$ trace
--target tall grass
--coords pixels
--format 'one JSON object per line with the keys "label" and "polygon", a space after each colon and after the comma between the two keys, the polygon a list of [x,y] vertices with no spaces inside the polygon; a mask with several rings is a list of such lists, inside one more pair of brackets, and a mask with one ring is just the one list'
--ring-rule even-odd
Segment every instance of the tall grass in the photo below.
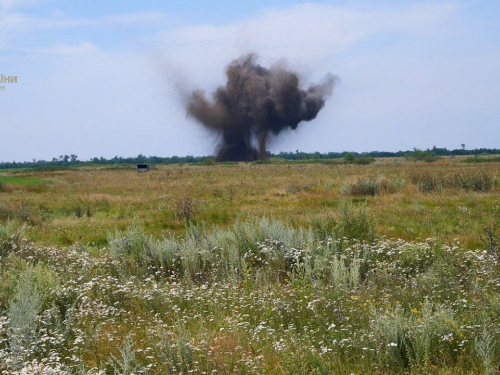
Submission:
{"label": "tall grass", "polygon": [[453,189],[477,192],[483,192],[490,191],[495,185],[495,177],[483,170],[465,171],[459,171],[451,173],[452,174],[435,173],[425,170],[419,170],[415,169],[408,172],[408,177],[411,182],[418,187],[421,192],[429,192],[440,191],[444,189]]}
{"label": "tall grass", "polygon": [[172,236],[159,240],[155,240],[145,234],[143,229],[135,221],[123,232],[118,231],[108,234],[111,252],[119,262],[122,275],[159,273],[172,280],[183,280],[198,281],[231,279],[236,282],[261,270],[281,280],[297,275],[334,285],[356,287],[360,278],[360,269],[364,260],[351,257],[347,262],[341,252],[351,243],[361,243],[373,241],[375,237],[375,221],[363,205],[357,207],[351,202],[342,200],[336,217],[316,217],[312,219],[312,225],[309,229],[298,228],[268,217],[254,218],[238,221],[229,228],[214,228],[210,230],[203,224],[197,225],[187,225],[185,237]]}
{"label": "tall grass", "polygon": [[[206,225],[188,225],[186,235],[156,238],[147,234],[138,219],[133,220],[127,229],[109,233],[112,251],[95,252],[84,245],[63,249],[25,245],[11,251],[0,271],[0,281],[16,282],[6,313],[0,315],[0,372],[13,375],[20,371],[35,373],[43,367],[61,375],[67,371],[95,374],[172,373],[271,373],[278,367],[285,373],[336,373],[345,371],[357,373],[399,373],[420,374],[434,371],[447,372],[455,370],[495,372],[498,365],[500,286],[496,253],[487,249],[470,251],[458,245],[444,245],[435,240],[412,242],[372,237],[369,241],[360,239],[372,231],[359,224],[372,221],[364,207],[344,201],[330,229],[302,228],[268,217],[250,217],[229,227],[210,227]],[[352,233],[351,239],[337,237],[339,233]],[[8,274],[19,267],[18,279]]]}

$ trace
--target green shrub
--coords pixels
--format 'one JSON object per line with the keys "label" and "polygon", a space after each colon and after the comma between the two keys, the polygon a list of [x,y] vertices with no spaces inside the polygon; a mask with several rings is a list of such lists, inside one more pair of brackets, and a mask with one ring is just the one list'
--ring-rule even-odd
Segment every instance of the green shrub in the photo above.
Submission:
{"label": "green shrub", "polygon": [[424,151],[414,147],[414,151],[406,154],[406,157],[411,160],[416,161],[433,162],[441,158],[432,151],[428,149]]}
{"label": "green shrub", "polygon": [[339,207],[339,221],[335,230],[337,239],[345,238],[349,240],[370,241],[374,240],[376,231],[374,218],[369,213],[364,203],[355,208],[354,204],[351,201],[343,200]]}
{"label": "green shrub", "polygon": [[358,157],[356,158],[355,158],[353,163],[355,164],[362,165],[367,165],[375,162],[375,158],[371,157]]}
{"label": "green shrub", "polygon": [[420,191],[425,193],[432,192],[442,189],[443,185],[442,177],[438,175],[434,175],[426,171],[415,169],[417,170],[412,170],[407,173],[409,179],[413,184],[417,186]]}
{"label": "green shrub", "polygon": [[359,178],[357,181],[351,184],[345,184],[341,186],[342,193],[357,197],[364,196],[374,196],[381,193],[388,193],[390,194],[395,193],[401,189],[405,186],[406,182],[403,178],[395,178],[391,180],[388,180],[384,178],[373,178],[363,179]]}
{"label": "green shrub", "polygon": [[421,368],[433,363],[439,363],[442,356],[454,357],[455,345],[451,345],[447,342],[456,340],[457,334],[454,329],[455,325],[453,311],[441,305],[436,305],[426,300],[423,305],[413,308],[408,312],[404,312],[400,306],[396,306],[392,312],[386,313],[380,313],[375,310],[371,311],[374,316],[371,327],[378,343],[382,349],[382,355],[378,358],[383,364],[400,368],[408,367]]}
{"label": "green shrub", "polygon": [[60,286],[60,281],[57,274],[40,261],[34,266],[30,264],[24,259],[13,253],[12,253],[2,260],[4,266],[0,270],[0,289],[4,292],[0,294],[0,310],[2,309],[2,305],[7,307],[9,299],[10,301],[19,285],[19,283],[25,273],[30,273],[32,281],[41,297],[44,307],[49,307],[53,301],[54,291]]}
{"label": "green shrub", "polygon": [[500,156],[494,157],[476,157],[478,156],[475,157],[463,159],[463,163],[479,163],[496,162],[500,162]]}
{"label": "green shrub", "polygon": [[337,240],[340,241],[346,240],[350,241],[354,240],[371,242],[375,237],[376,233],[375,219],[369,214],[365,204],[362,204],[357,207],[349,200],[344,200],[340,203],[338,212],[334,213],[329,213],[312,216],[310,223],[311,229],[317,239],[321,241]]}
{"label": "green shrub", "polygon": [[356,154],[352,153],[348,153],[344,156],[343,160],[344,164],[350,164],[367,165],[372,163],[376,160],[372,157],[364,156],[357,156]]}
{"label": "green shrub", "polygon": [[355,158],[356,160],[356,155],[353,153],[348,153],[344,156],[343,160],[345,164],[350,164],[354,163]]}
{"label": "green shrub", "polygon": [[457,172],[450,176],[444,181],[446,185],[453,188],[462,189],[466,191],[478,191],[476,192],[489,191],[493,186],[493,182],[492,177],[482,170],[477,172],[472,172],[466,173],[462,172],[462,173]]}
{"label": "green shrub", "polygon": [[418,187],[421,192],[431,192],[444,189],[442,188],[457,189],[468,191],[483,192],[491,190],[495,185],[495,178],[484,171],[479,171],[455,172],[449,175],[437,174],[433,174],[427,171],[415,169],[407,172],[408,177],[412,183]]}
{"label": "green shrub", "polygon": [[271,161],[267,159],[262,159],[264,160],[256,160],[251,163],[254,165],[271,164]]}

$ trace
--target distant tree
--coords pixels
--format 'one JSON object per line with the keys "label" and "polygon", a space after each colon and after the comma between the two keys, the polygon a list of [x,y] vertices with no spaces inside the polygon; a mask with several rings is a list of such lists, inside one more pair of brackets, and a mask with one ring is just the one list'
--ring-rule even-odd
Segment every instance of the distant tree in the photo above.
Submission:
{"label": "distant tree", "polygon": [[70,155],[71,161],[72,162],[76,162],[78,157],[77,155],[73,154]]}
{"label": "distant tree", "polygon": [[345,164],[350,164],[354,163],[354,162],[356,158],[355,154],[351,152],[350,152],[346,154],[345,155],[343,159]]}
{"label": "distant tree", "polygon": [[413,151],[414,152],[409,152],[407,155],[408,158],[414,161],[418,161],[433,162],[439,159],[439,157],[436,153],[431,150],[428,149],[424,151],[415,147]]}

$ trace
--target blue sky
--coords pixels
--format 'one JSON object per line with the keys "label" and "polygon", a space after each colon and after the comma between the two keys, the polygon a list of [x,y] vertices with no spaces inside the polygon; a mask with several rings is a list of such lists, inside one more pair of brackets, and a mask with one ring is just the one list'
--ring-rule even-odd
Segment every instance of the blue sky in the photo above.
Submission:
{"label": "blue sky", "polygon": [[224,82],[224,68],[232,59],[249,52],[256,52],[262,65],[269,65],[282,60],[299,73],[305,86],[331,72],[341,79],[316,121],[299,125],[298,130],[280,134],[270,145],[271,151],[344,151],[401,150],[436,146],[451,148],[499,147],[500,113],[500,2],[496,1],[258,1],[82,1],[0,0],[0,74],[18,76],[18,84],[6,84],[0,95],[0,161],[48,159],[64,154],[77,154],[80,158],[146,155],[207,155],[213,152],[217,139],[185,115],[181,94],[199,88],[210,91]]}

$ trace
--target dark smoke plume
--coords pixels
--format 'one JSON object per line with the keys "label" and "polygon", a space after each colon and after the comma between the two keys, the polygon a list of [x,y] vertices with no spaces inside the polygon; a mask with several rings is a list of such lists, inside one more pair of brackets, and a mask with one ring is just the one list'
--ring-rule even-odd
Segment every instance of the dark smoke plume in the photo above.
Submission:
{"label": "dark smoke plume", "polygon": [[266,158],[266,143],[269,136],[278,134],[286,128],[296,129],[300,122],[314,119],[325,103],[325,97],[329,95],[333,88],[335,77],[329,74],[325,78],[323,83],[311,86],[307,89],[299,89],[299,79],[296,73],[289,71],[282,67],[265,68],[255,63],[255,55],[250,54],[234,61],[227,68],[227,82],[225,87],[221,86],[213,94],[213,101],[208,101],[203,91],[194,91],[189,99],[187,106],[187,112],[208,128],[222,135],[222,141],[217,156],[217,161],[249,161]]}

